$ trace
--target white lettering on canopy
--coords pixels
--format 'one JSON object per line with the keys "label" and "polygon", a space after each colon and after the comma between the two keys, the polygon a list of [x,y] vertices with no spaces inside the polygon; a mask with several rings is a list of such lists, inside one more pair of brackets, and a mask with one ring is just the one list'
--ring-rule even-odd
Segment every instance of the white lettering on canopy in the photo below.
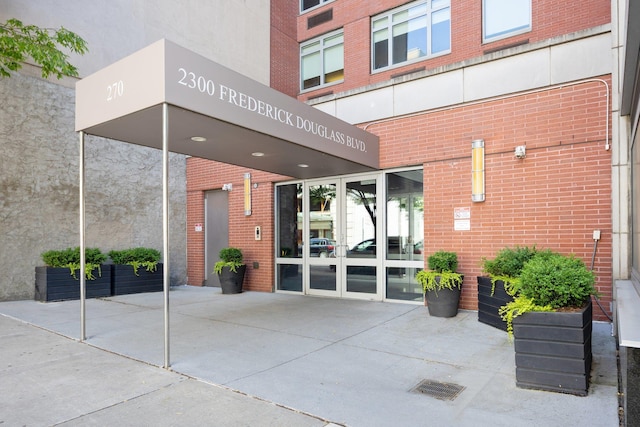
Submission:
{"label": "white lettering on canopy", "polygon": [[[196,90],[213,98],[268,118],[284,125],[290,126],[320,137],[332,142],[340,144],[358,151],[366,152],[366,143],[360,139],[347,135],[343,132],[337,131],[286,110],[222,84],[217,84],[211,80],[188,71],[180,66],[179,70],[181,78],[178,83],[190,89]],[[217,91],[218,95],[214,97]]]}

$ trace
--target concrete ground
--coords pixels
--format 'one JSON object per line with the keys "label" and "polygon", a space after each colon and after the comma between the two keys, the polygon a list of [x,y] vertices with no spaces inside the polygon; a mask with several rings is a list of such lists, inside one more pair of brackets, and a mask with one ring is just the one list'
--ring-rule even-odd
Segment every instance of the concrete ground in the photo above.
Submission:
{"label": "concrete ground", "polygon": [[[223,296],[218,288],[180,286],[170,291],[170,370],[164,369],[164,325],[163,292],[131,295],[86,301],[87,340],[80,343],[80,301],[46,303],[19,301],[0,303],[0,391],[0,426],[84,425],[155,426],[186,425],[245,426],[325,426],[330,425],[367,426],[618,426],[617,370],[615,341],[608,323],[594,322],[592,379],[588,397],[516,388],[513,345],[504,332],[478,322],[476,311],[460,311],[456,317],[448,319],[430,317],[425,306],[323,298],[283,294],[249,292]],[[413,390],[423,380],[460,386],[461,392],[445,401]]]}

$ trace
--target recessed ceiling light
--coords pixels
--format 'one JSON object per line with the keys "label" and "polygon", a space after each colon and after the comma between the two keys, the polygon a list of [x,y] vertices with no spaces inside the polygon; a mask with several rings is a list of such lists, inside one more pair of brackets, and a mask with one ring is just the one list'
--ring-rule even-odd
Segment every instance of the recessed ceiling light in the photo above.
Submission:
{"label": "recessed ceiling light", "polygon": [[298,164],[297,166],[301,168],[306,168],[310,166],[306,164],[305,164]]}
{"label": "recessed ceiling light", "polygon": [[261,157],[265,155],[263,152],[254,152],[253,151],[252,156],[257,157]]}
{"label": "recessed ceiling light", "polygon": [[203,142],[207,140],[207,138],[200,136],[194,136],[190,138],[190,139],[195,142]]}

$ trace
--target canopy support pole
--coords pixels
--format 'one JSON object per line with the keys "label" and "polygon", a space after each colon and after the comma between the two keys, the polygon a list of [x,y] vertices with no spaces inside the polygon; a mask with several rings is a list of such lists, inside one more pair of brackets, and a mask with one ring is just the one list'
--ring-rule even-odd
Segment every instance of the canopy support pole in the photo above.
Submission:
{"label": "canopy support pole", "polygon": [[163,149],[162,159],[163,163],[163,279],[164,301],[164,369],[170,368],[170,344],[169,321],[169,302],[170,280],[169,255],[169,185],[168,181],[169,169],[169,158],[168,139],[169,137],[168,104],[163,102],[162,118],[163,122],[163,139],[162,143]]}
{"label": "canopy support pole", "polygon": [[85,249],[85,173],[84,132],[80,130],[79,137],[79,228],[80,242],[79,246],[80,252],[80,291],[81,323],[80,340],[81,342],[86,340],[86,289],[86,283],[85,268],[86,264]]}

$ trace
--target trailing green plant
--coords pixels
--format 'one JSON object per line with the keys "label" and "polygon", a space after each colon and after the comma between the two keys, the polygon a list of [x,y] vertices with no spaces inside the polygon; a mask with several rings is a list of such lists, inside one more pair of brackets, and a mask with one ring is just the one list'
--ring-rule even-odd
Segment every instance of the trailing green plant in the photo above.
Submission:
{"label": "trailing green plant", "polygon": [[[46,266],[57,268],[69,268],[71,277],[72,275],[77,281],[76,271],[80,271],[80,248],[77,247],[60,250],[50,250],[41,254],[42,259]],[[105,262],[107,257],[97,248],[85,248],[85,275],[88,280],[96,280],[93,271],[97,269],[99,275],[101,278],[101,264]]]}
{"label": "trailing green plant", "polygon": [[131,265],[136,276],[138,276],[138,270],[140,266],[144,267],[147,272],[153,272],[157,270],[157,265],[161,258],[161,253],[157,249],[142,247],[138,247],[134,248],[121,250],[111,250],[108,254],[114,264],[127,265]]}
{"label": "trailing green plant", "polygon": [[234,272],[237,272],[237,268],[243,265],[243,255],[240,249],[233,247],[228,247],[220,250],[219,255],[220,261],[216,262],[214,266],[214,271],[216,274],[220,274],[224,266],[229,267],[229,269]]}
{"label": "trailing green plant", "polygon": [[552,307],[548,305],[544,306],[537,304],[531,299],[523,296],[519,296],[512,301],[501,307],[498,312],[502,318],[507,324],[507,332],[510,338],[513,336],[513,320],[520,315],[529,312],[546,312],[553,311]]}
{"label": "trailing green plant", "polygon": [[581,308],[588,302],[592,295],[598,295],[595,286],[595,276],[593,272],[587,269],[583,261],[573,255],[567,256],[548,250],[537,252],[532,259],[525,263],[521,273],[515,300],[500,308],[499,313],[507,323],[507,329],[511,336],[513,329],[513,319],[529,311],[556,311],[563,308]]}
{"label": "trailing green plant", "polygon": [[440,250],[429,256],[427,261],[429,270],[421,270],[416,275],[417,282],[421,284],[424,292],[431,291],[437,291],[443,289],[453,289],[454,287],[460,289],[462,282],[462,275],[457,272],[458,263],[457,254],[454,252],[449,252]]}
{"label": "trailing green plant", "polygon": [[517,246],[513,248],[507,247],[499,251],[494,259],[490,260],[482,257],[482,270],[491,277],[492,285],[492,290],[491,294],[493,295],[495,291],[495,285],[497,281],[503,281],[506,292],[511,296],[515,295],[519,286],[519,277],[524,266],[524,264],[535,256],[537,252],[536,248],[522,247]]}

